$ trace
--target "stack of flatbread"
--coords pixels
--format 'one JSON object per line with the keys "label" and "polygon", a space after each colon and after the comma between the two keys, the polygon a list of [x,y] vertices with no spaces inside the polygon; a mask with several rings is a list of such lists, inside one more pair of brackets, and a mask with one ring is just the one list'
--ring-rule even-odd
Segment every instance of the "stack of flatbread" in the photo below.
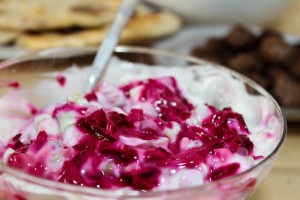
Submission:
{"label": "stack of flatbread", "polygon": [[[120,5],[121,0],[0,0],[0,46],[10,45],[23,48],[30,50],[38,50],[57,47],[76,47],[95,46],[99,45],[105,36],[114,17]],[[152,40],[175,32],[180,28],[181,22],[180,18],[173,13],[146,5],[139,5],[136,10],[121,36],[121,44],[137,44]]]}

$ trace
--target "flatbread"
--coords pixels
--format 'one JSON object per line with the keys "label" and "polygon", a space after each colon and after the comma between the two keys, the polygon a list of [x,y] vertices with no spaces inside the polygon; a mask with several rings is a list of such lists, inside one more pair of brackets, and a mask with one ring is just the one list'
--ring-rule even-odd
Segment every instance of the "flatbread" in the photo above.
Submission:
{"label": "flatbread", "polygon": [[90,27],[101,26],[112,21],[115,14],[120,4],[120,0],[0,0],[0,29],[26,30],[37,30],[54,29],[67,28],[75,26],[86,27]]}
{"label": "flatbread", "polygon": [[0,30],[0,45],[4,45],[14,41],[20,34],[20,33],[16,31],[6,30]]}
{"label": "flatbread", "polygon": [[[152,40],[156,38],[161,37],[173,33],[179,29],[181,25],[181,21],[179,17],[171,12],[165,11],[159,11],[135,16],[131,19],[121,36],[120,43],[125,44],[131,44],[142,43],[147,40]],[[109,28],[109,25],[100,28],[96,28],[92,29],[82,30],[76,32],[64,34],[64,33],[51,32],[36,34],[26,34],[19,36],[16,42],[17,45],[30,50],[38,50],[57,47],[76,47],[95,46],[99,45],[104,38]]]}

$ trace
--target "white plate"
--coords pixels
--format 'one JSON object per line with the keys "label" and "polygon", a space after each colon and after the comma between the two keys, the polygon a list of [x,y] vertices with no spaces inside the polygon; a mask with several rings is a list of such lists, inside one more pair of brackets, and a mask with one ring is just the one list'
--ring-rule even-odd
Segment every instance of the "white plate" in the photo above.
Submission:
{"label": "white plate", "polygon": [[0,60],[3,60],[18,56],[22,55],[23,54],[28,53],[28,50],[23,49],[14,47],[6,46],[8,47],[0,47]]}
{"label": "white plate", "polygon": [[[204,26],[198,26],[188,27],[183,29],[172,37],[166,38],[154,44],[154,48],[170,51],[184,55],[189,55],[191,50],[196,46],[203,46],[207,42],[208,38],[215,37],[223,37],[228,34],[232,27],[233,26],[227,25],[208,25]],[[288,121],[300,121],[300,108],[282,108]],[[289,43],[293,44],[300,41],[300,37],[294,35],[288,34],[283,34],[284,39]],[[262,31],[260,28],[251,26],[252,27],[247,26],[254,34],[258,34]],[[176,63],[179,64],[181,63]]]}
{"label": "white plate", "polygon": [[[154,43],[154,48],[156,48],[171,51],[185,55],[189,55],[191,49],[196,46],[201,45],[205,45],[208,38],[215,37],[222,37],[228,34],[232,27],[233,26],[227,25],[204,25],[202,26],[195,26],[187,27],[183,29],[176,34],[171,37],[161,40],[155,44]],[[297,36],[289,34],[284,34],[283,37],[288,43],[293,44],[300,41],[300,38]],[[247,26],[253,33],[258,34],[261,32],[261,28],[252,26]]]}

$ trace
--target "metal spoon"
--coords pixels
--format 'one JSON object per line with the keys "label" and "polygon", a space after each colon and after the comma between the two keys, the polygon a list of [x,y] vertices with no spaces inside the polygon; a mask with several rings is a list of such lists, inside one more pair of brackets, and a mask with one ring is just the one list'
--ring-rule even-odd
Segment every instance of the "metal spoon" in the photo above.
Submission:
{"label": "metal spoon", "polygon": [[107,68],[107,64],[119,40],[120,36],[128,21],[131,17],[136,6],[139,0],[122,0],[122,2],[113,22],[111,27],[107,35],[100,46],[94,59],[90,75],[88,78],[86,89],[88,91],[92,90],[97,83],[102,79],[105,73]]}

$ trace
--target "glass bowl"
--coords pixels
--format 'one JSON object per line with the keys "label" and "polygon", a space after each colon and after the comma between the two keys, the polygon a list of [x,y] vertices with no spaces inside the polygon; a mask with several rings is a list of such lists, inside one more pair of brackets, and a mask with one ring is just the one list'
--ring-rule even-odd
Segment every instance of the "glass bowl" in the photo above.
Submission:
{"label": "glass bowl", "polygon": [[[17,200],[62,199],[74,200],[78,199],[128,200],[172,200],[189,199],[198,200],[202,199],[209,200],[226,200],[245,199],[253,193],[264,177],[268,174],[283,143],[286,135],[286,122],[280,108],[274,99],[263,89],[251,80],[242,75],[217,65],[209,63],[222,73],[227,73],[235,79],[242,82],[251,94],[264,97],[274,107],[274,114],[277,118],[279,122],[280,128],[276,134],[275,147],[270,154],[262,161],[253,167],[239,174],[208,183],[201,186],[196,186],[187,188],[148,192],[142,191],[120,190],[104,190],[65,184],[43,179],[30,175],[8,166],[0,161],[0,198],[8,200]],[[90,48],[82,48],[78,49],[70,48],[59,48],[28,54],[1,63],[0,70],[0,94],[2,95],[9,91],[14,85],[15,81],[21,84],[29,99],[41,107],[58,100],[64,99],[74,91],[72,89],[68,90],[57,90],[54,92],[43,87],[44,81],[51,82],[56,82],[58,78],[50,74],[55,71],[64,70],[75,64],[81,67],[86,67],[92,63],[96,49]],[[158,64],[167,67],[173,66],[179,64],[183,67],[187,67],[191,65],[205,66],[207,62],[199,59],[178,55],[168,52],[138,47],[119,46],[115,48],[115,54],[119,59],[128,61],[134,63],[140,63],[150,65]],[[83,91],[87,77],[81,76],[77,78],[75,89]],[[111,77],[106,77],[108,81],[118,81]]]}

